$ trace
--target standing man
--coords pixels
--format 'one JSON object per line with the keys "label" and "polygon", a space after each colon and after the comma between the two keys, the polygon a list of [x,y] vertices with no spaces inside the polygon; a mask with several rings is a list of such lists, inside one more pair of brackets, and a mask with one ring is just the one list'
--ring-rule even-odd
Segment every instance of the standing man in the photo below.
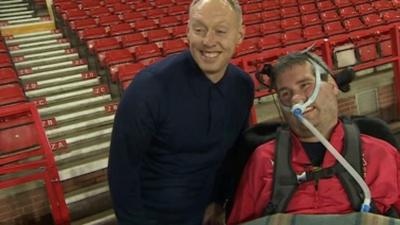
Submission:
{"label": "standing man", "polygon": [[248,75],[235,66],[229,63],[236,47],[242,41],[244,34],[241,10],[237,0],[194,0],[190,7],[188,29],[189,50],[169,57],[164,60],[149,67],[139,73],[125,92],[116,115],[112,136],[108,172],[110,188],[114,209],[120,225],[190,225],[215,224],[215,218],[221,218],[223,199],[216,183],[221,180],[221,167],[224,158],[232,153],[232,148],[241,132],[246,128],[253,99],[254,89],[252,81]]}
{"label": "standing man", "polygon": [[[360,206],[353,203],[358,194],[347,193],[351,185],[346,186],[344,181],[353,181],[345,177],[340,169],[336,170],[337,160],[331,153],[327,152],[325,147],[321,142],[290,110],[299,105],[311,103],[304,108],[301,116],[310,122],[337,150],[342,155],[347,156],[349,151],[356,151],[360,156],[359,162],[361,174],[370,190],[374,209],[377,214],[395,214],[400,208],[400,159],[397,150],[387,142],[364,134],[351,135],[348,128],[338,117],[338,106],[337,97],[339,93],[338,86],[330,75],[324,62],[316,55],[306,52],[296,52],[280,58],[270,74],[271,83],[276,92],[289,129],[287,136],[279,135],[275,139],[259,146],[251,156],[246,166],[234,201],[234,205],[228,221],[228,225],[234,225],[260,217],[267,214],[280,213],[307,214],[337,214],[348,213],[359,210]],[[284,171],[280,168],[288,168],[292,175],[283,174],[275,176],[277,170]],[[360,149],[350,144],[355,139],[359,139]],[[282,184],[279,188],[275,188],[276,184]],[[285,193],[292,186],[296,187]],[[320,82],[315,81],[320,77]],[[359,157],[347,157],[350,159]]]}

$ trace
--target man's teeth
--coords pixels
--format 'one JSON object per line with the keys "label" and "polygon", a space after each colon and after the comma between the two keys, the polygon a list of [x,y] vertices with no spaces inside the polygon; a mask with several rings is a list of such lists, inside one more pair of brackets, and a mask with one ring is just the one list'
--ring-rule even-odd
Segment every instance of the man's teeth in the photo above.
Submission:
{"label": "man's teeth", "polygon": [[203,52],[203,55],[209,58],[213,58],[219,55],[217,54],[219,53],[209,52]]}

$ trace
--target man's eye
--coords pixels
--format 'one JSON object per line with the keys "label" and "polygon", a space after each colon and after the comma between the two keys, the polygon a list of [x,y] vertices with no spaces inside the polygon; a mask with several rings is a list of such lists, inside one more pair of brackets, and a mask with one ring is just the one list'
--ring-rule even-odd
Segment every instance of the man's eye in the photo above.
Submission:
{"label": "man's eye", "polygon": [[228,33],[224,30],[217,30],[217,34],[225,34]]}

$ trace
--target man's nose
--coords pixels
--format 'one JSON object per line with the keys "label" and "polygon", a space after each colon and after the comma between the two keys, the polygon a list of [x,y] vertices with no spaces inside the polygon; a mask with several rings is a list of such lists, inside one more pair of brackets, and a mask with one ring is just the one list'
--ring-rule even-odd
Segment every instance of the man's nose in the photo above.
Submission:
{"label": "man's nose", "polygon": [[215,41],[216,41],[214,32],[212,31],[208,31],[206,35],[203,39],[203,43],[205,46],[209,46],[210,47],[214,45],[215,45]]}
{"label": "man's nose", "polygon": [[294,92],[291,99],[291,104],[294,105],[299,103],[303,103],[306,102],[307,98],[306,94],[304,92],[298,91],[296,92]]}

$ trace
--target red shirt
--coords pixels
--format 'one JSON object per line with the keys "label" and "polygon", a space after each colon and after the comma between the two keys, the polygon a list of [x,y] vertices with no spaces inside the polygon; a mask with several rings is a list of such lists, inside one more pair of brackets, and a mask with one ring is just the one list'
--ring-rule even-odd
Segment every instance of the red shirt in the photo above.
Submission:
{"label": "red shirt", "polygon": [[[228,220],[228,225],[236,224],[254,219],[262,216],[264,210],[269,202],[271,196],[273,181],[273,165],[275,145],[275,139],[258,147],[249,160],[245,168],[235,199],[233,209]],[[380,212],[386,212],[390,206],[394,205],[396,209],[400,209],[400,158],[396,149],[391,145],[379,139],[365,135],[361,135],[361,142],[363,153],[365,180],[370,189],[373,201]],[[353,211],[349,200],[346,193],[337,177],[333,177],[328,179],[320,179],[317,191],[313,182],[306,182],[298,186],[287,207],[286,213],[305,214],[317,214],[348,213]],[[298,175],[310,167],[311,163],[302,146],[298,138],[292,132],[292,167]],[[342,123],[338,123],[330,139],[331,144],[341,153],[344,139],[344,129]],[[321,167],[325,168],[333,166],[337,161],[327,150]]]}

